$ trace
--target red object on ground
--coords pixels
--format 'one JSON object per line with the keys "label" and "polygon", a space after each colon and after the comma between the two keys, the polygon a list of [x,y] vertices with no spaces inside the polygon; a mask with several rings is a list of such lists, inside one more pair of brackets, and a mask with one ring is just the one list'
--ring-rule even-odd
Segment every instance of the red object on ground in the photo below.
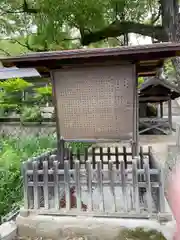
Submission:
{"label": "red object on ground", "polygon": [[[72,187],[70,190],[70,198],[71,208],[76,208],[77,206],[77,200],[75,194],[75,187]],[[66,206],[66,199],[65,192],[61,200],[60,201],[60,208],[65,208]],[[87,209],[87,205],[85,205],[82,201],[81,203],[81,209],[84,211],[88,210]]]}

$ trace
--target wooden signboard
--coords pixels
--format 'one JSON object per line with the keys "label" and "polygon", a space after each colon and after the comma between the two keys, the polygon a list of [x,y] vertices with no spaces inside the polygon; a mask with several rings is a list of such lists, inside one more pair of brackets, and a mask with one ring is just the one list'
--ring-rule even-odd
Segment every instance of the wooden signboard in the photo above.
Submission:
{"label": "wooden signboard", "polygon": [[53,77],[57,108],[57,115],[60,132],[60,135],[66,140],[74,139],[83,140],[108,139],[128,139],[132,138],[133,126],[134,91],[135,82],[135,66],[131,64],[126,65],[94,66],[89,67],[64,69],[54,70],[52,73]]}

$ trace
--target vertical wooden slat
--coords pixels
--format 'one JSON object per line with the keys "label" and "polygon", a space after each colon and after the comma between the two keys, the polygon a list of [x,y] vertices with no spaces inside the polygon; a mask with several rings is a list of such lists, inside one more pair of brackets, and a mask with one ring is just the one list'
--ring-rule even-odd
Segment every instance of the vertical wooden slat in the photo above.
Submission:
{"label": "vertical wooden slat", "polygon": [[164,213],[165,211],[165,202],[164,187],[164,173],[162,168],[159,168],[159,205],[160,203],[159,209],[161,213]]}
{"label": "vertical wooden slat", "polygon": [[60,155],[60,162],[63,166],[64,162],[64,154],[65,142],[63,138],[61,136],[61,139],[59,141],[59,146],[60,154],[57,155]]}
{"label": "vertical wooden slat", "polygon": [[109,161],[108,166],[109,174],[110,186],[110,190],[113,198],[113,202],[112,204],[114,213],[115,212],[117,211],[116,202],[115,188],[114,185],[114,174],[113,169],[114,171],[113,165],[113,161]]}
{"label": "vertical wooden slat", "polygon": [[77,198],[77,208],[80,212],[81,208],[81,193],[80,178],[80,163],[77,159],[75,162],[75,183]]}
{"label": "vertical wooden slat", "polygon": [[102,162],[103,164],[103,148],[101,147],[99,148],[100,154],[100,159]]}
{"label": "vertical wooden slat", "polygon": [[140,157],[140,168],[143,169],[143,157],[144,159],[143,152],[143,148],[144,147],[140,146],[140,155],[139,153]]}
{"label": "vertical wooden slat", "polygon": [[96,148],[94,146],[92,149],[92,165],[94,170],[96,166],[96,159],[95,152]]}
{"label": "vertical wooden slat", "polygon": [[[134,159],[137,163],[137,168],[139,169],[143,169],[143,165],[141,168],[141,162],[140,158],[136,156],[135,158],[134,156]],[[144,178],[143,174],[138,174],[138,182],[142,182]]]}
{"label": "vertical wooden slat", "polygon": [[81,160],[80,157],[81,159],[80,155],[80,151],[79,147],[77,147],[76,152],[76,156],[77,160],[81,161],[79,160]]}
{"label": "vertical wooden slat", "polygon": [[132,162],[132,176],[133,186],[133,190],[134,200],[136,213],[139,213],[140,212],[139,199],[139,194],[138,179],[137,164],[137,163],[136,159],[133,159]]}
{"label": "vertical wooden slat", "polygon": [[34,161],[33,162],[33,179],[34,187],[33,185],[34,197],[34,209],[38,209],[40,204],[39,199],[38,184],[38,162]]}
{"label": "vertical wooden slat", "polygon": [[70,165],[70,169],[73,169],[74,162],[73,153],[71,148],[69,148],[69,157]]}
{"label": "vertical wooden slat", "polygon": [[127,169],[127,155],[126,146],[123,146],[123,156],[125,165],[125,169]]}
{"label": "vertical wooden slat", "polygon": [[152,153],[152,146],[148,146],[148,152],[149,162],[149,166],[151,170],[153,168],[153,164]]}
{"label": "vertical wooden slat", "polygon": [[102,165],[101,161],[98,160],[97,163],[97,185],[100,196],[100,211],[105,211],[104,200],[103,187],[102,172]]}
{"label": "vertical wooden slat", "polygon": [[86,162],[88,159],[88,148],[86,146],[84,153],[84,158]]}
{"label": "vertical wooden slat", "polygon": [[59,184],[58,169],[58,161],[53,160],[55,161],[53,162],[54,174],[54,197],[55,209],[59,209],[59,201],[60,203],[59,199],[60,201],[59,192]]}
{"label": "vertical wooden slat", "polygon": [[[32,208],[34,204],[34,187],[32,186],[30,187],[28,187],[28,194],[29,208]],[[29,161],[28,159],[26,163],[27,165],[27,169],[29,170],[33,170],[33,165],[32,167],[33,159],[29,159]],[[28,177],[28,181],[33,181],[33,173],[30,175],[26,177]]]}
{"label": "vertical wooden slat", "polygon": [[44,161],[43,163],[43,167],[44,183],[43,189],[44,195],[44,205],[45,209],[48,209],[49,207],[49,196],[48,181],[48,161]]}
{"label": "vertical wooden slat", "polygon": [[29,206],[29,200],[28,202],[29,197],[28,190],[28,179],[27,172],[28,168],[27,167],[27,163],[25,162],[23,162],[21,166],[21,172],[23,180],[23,184],[24,196],[24,208],[27,209],[31,206]]}
{"label": "vertical wooden slat", "polygon": [[111,154],[110,156],[111,150],[111,148],[109,147],[107,147],[107,151],[108,161],[112,160],[111,159]]}
{"label": "vertical wooden slat", "polygon": [[116,165],[116,169],[119,169],[119,152],[118,147],[115,147],[115,159]]}
{"label": "vertical wooden slat", "polygon": [[144,171],[145,175],[146,187],[146,195],[147,203],[148,211],[151,215],[152,211],[152,193],[151,189],[150,174],[149,162],[148,158],[144,158]]}
{"label": "vertical wooden slat", "polygon": [[70,210],[71,206],[70,195],[70,174],[69,169],[70,171],[70,166],[69,161],[65,161],[64,164],[64,176],[65,190],[65,194],[66,198],[65,196],[66,202],[66,210]]}
{"label": "vertical wooden slat", "polygon": [[93,210],[93,206],[92,191],[92,172],[91,163],[92,162],[88,161],[86,163],[86,168],[87,180],[88,196],[88,211],[92,211]]}
{"label": "vertical wooden slat", "polygon": [[51,155],[48,162],[49,164],[49,168],[51,169],[55,166],[53,165],[55,158],[56,160],[56,155]]}
{"label": "vertical wooden slat", "polygon": [[126,185],[126,180],[125,169],[125,165],[124,161],[121,160],[120,162],[120,166],[121,180],[122,192],[123,196],[121,197],[123,197],[123,201],[124,211],[127,212],[127,200]]}

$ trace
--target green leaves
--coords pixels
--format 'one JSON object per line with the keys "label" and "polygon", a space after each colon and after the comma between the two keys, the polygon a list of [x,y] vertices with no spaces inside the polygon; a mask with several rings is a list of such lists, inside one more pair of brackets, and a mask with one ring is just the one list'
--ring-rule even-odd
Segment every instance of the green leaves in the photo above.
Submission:
{"label": "green leaves", "polygon": [[[8,1],[2,0],[2,6],[0,9],[1,17],[2,15],[3,34],[20,42],[19,52],[25,51],[26,46],[29,51],[41,51],[56,50],[77,48],[81,48],[81,39],[85,33],[95,32],[104,28],[111,24],[117,19],[127,21],[142,22],[146,21],[150,22],[152,15],[157,16],[159,4],[158,0],[73,0],[46,0],[28,1],[28,5],[34,9],[38,9],[37,14],[29,14],[29,12],[23,12],[23,5],[21,0]],[[10,48],[10,54],[14,54],[15,49],[8,42],[8,46],[5,50]],[[16,11],[22,11],[17,15]],[[111,41],[108,45],[111,46]],[[119,45],[118,41],[116,45]],[[2,53],[4,54],[2,47]]]}
{"label": "green leaves", "polygon": [[7,92],[18,92],[23,91],[29,87],[34,85],[31,83],[29,83],[22,79],[18,78],[15,79],[10,79],[6,81],[0,82],[0,88]]}
{"label": "green leaves", "polygon": [[43,104],[47,103],[48,102],[52,101],[52,87],[50,84],[44,87],[34,88],[35,94],[35,100],[42,103]]}
{"label": "green leaves", "polygon": [[21,113],[20,117],[21,123],[30,122],[36,122],[41,123],[43,119],[43,116],[42,118],[40,107],[36,106],[32,107],[33,106],[27,107],[26,106],[21,109]]}
{"label": "green leaves", "polygon": [[0,216],[3,216],[8,213],[21,202],[23,197],[22,190],[22,179],[20,171],[21,166],[21,162],[26,161],[29,157],[36,156],[40,154],[56,147],[56,139],[52,136],[46,136],[42,137],[29,137],[15,138],[11,137],[9,138],[0,139],[0,147],[1,145],[0,154]]}
{"label": "green leaves", "polygon": [[[20,119],[21,119],[22,123],[25,122],[29,121],[30,122],[34,121],[41,122],[42,120],[40,106],[52,101],[52,86],[50,85],[43,87],[38,87],[40,88],[34,87],[34,85],[33,84],[19,78],[15,78],[17,79],[11,79],[1,82],[0,83],[0,89],[3,91],[0,91],[0,106],[1,116],[3,115],[7,115],[13,112],[17,113],[21,115]],[[34,95],[30,94],[29,93],[29,98],[24,100],[23,97],[23,93],[26,89],[27,92],[30,87],[35,93]],[[33,104],[37,105],[33,108],[32,106]]]}
{"label": "green leaves", "polygon": [[0,109],[4,111],[5,112],[13,111],[17,112],[20,110],[22,102],[23,92],[23,91],[32,86],[34,85],[30,83],[29,83],[22,79],[18,78],[14,79],[10,79],[2,82],[0,82],[0,90],[1,88],[0,97]]}

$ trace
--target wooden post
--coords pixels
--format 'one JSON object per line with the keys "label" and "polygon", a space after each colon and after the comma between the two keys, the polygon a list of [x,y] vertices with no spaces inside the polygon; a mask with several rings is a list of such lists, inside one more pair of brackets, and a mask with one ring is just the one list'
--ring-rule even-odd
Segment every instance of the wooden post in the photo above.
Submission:
{"label": "wooden post", "polygon": [[160,117],[163,118],[163,102],[160,102]]}
{"label": "wooden post", "polygon": [[138,108],[139,104],[138,91],[138,77],[136,72],[136,68],[134,65],[134,74],[135,78],[134,81],[135,79],[134,90],[134,101],[133,108],[134,106],[133,113],[133,133],[132,142],[133,140],[132,147],[132,157],[138,156],[139,152],[138,150],[139,146],[138,148],[139,134],[139,106]]}
{"label": "wooden post", "polygon": [[[59,123],[58,115],[57,104],[57,98],[55,88],[56,88],[55,84],[54,73],[53,71],[50,71],[51,80],[52,84],[52,89],[53,99],[52,97],[54,108],[55,116],[56,126],[57,142],[57,149],[58,151],[57,153],[58,159],[59,157],[61,153],[61,141],[60,143],[61,137]],[[61,156],[60,159],[57,160],[61,161],[62,161],[62,160]]]}
{"label": "wooden post", "polygon": [[172,106],[171,97],[168,101],[168,119],[170,130],[171,132],[172,130]]}

